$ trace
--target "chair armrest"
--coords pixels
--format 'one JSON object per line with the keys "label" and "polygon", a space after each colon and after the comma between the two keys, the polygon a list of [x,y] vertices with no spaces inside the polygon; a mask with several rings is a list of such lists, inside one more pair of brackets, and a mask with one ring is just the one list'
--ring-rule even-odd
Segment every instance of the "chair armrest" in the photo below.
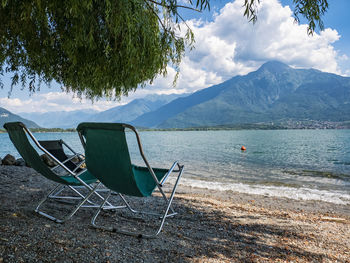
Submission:
{"label": "chair armrest", "polygon": [[171,167],[163,178],[159,184],[161,186],[163,186],[169,176],[173,171],[176,166],[177,165],[180,169],[180,164],[179,166],[178,161],[175,161]]}

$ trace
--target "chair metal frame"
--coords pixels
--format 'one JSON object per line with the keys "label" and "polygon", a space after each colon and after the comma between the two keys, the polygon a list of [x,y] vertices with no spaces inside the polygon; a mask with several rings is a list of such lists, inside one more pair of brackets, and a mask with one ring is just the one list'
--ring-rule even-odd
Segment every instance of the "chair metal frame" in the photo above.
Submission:
{"label": "chair metal frame", "polygon": [[[34,211],[39,214],[57,223],[63,223],[69,219],[81,208],[93,208],[100,207],[100,205],[93,202],[88,199],[94,194],[101,199],[104,200],[104,197],[97,192],[98,188],[101,184],[98,180],[93,187],[82,180],[79,176],[84,173],[87,169],[84,169],[78,173],[69,169],[64,163],[70,160],[76,156],[84,156],[75,152],[72,148],[68,146],[68,148],[76,155],[62,162],[60,161],[42,146],[29,129],[21,122],[21,126],[25,132],[31,139],[38,148],[42,151],[58,165],[50,169],[53,171],[59,167],[63,168],[67,172],[81,183],[81,186],[77,186],[65,185],[59,183],[41,200],[37,206]],[[39,209],[49,199],[53,199],[57,201],[64,200],[80,200],[73,210],[61,219],[48,214]],[[60,195],[65,189],[68,189],[79,196],[64,196]],[[120,208],[112,205],[110,202],[104,202],[103,210]],[[81,191],[77,190],[81,187],[85,187],[88,191],[88,194],[84,195]],[[83,205],[88,201],[89,205]]]}
{"label": "chair metal frame", "polygon": [[[161,181],[158,180],[144,153],[139,134],[134,126],[125,123],[121,123],[122,126],[131,130],[134,132],[138,143],[139,152],[155,183],[157,188],[161,194],[162,198],[165,203],[165,208],[163,214],[150,212],[140,211],[133,209],[130,204],[122,194],[113,192],[112,190],[109,190],[108,194],[92,218],[91,223],[93,227],[99,229],[118,233],[133,236],[140,238],[155,238],[161,231],[164,225],[166,218],[175,216],[177,214],[171,205],[179,182],[183,173],[184,165],[180,165],[178,161],[175,161]],[[120,196],[125,205],[124,207],[128,209],[131,213],[152,215],[157,217],[161,220],[159,225],[157,229],[154,233],[141,233],[137,231],[129,231],[113,227],[107,227],[100,225],[96,223],[97,218],[112,194]],[[178,174],[177,178],[174,185],[169,197],[168,198],[162,188],[165,183],[172,172],[177,172]],[[78,131],[79,136],[81,141],[84,148],[86,147],[86,142],[82,134]],[[117,208],[123,208],[122,206]],[[175,171],[175,166],[177,168]]]}
{"label": "chair metal frame", "polygon": [[[38,140],[39,144],[49,152],[50,152],[50,149],[47,149],[43,144],[47,142],[57,142],[61,145],[63,146],[63,145],[74,155],[68,156],[64,153],[65,160],[59,160],[64,164],[72,160],[77,157],[79,159],[79,163],[74,163],[75,167],[76,166],[73,170],[70,168],[69,168],[72,172],[76,172],[80,167],[81,165],[85,163],[85,157],[83,154],[79,153],[78,153],[63,140],[61,139],[57,140],[44,140],[46,141]],[[51,168],[52,172],[53,171],[61,166],[59,165],[54,166],[56,167]],[[58,159],[54,154],[50,154],[56,157]],[[62,146],[62,151],[64,152],[63,148]]]}

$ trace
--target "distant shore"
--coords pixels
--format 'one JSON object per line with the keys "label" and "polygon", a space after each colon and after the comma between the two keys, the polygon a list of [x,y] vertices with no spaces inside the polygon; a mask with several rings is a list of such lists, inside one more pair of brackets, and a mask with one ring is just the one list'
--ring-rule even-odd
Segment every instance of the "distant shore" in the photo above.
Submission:
{"label": "distant shore", "polygon": [[[74,128],[62,129],[64,128],[30,128],[31,131],[37,133],[43,133],[60,132],[76,132],[76,129]],[[6,133],[8,132],[4,129],[0,129],[0,133]]]}
{"label": "distant shore", "polygon": [[[222,126],[206,127],[202,127],[180,128],[150,128],[136,127],[138,131],[205,131],[228,130],[303,130],[307,129],[309,130],[330,129],[330,130],[334,129],[338,130],[345,129],[350,129],[350,123],[339,125],[337,124],[325,126],[319,125],[320,126],[306,125],[293,126],[273,125],[250,124],[242,125]],[[41,133],[64,132],[76,132],[76,128],[66,128],[68,129],[60,128],[30,128],[31,131],[35,133]],[[6,129],[0,129],[0,133],[7,133]]]}
{"label": "distant shore", "polygon": [[[0,166],[0,197],[2,201],[0,208],[0,262],[51,262],[55,261],[66,262],[234,262],[349,262],[350,254],[350,210],[348,206],[316,201],[299,201],[281,198],[242,194],[234,192],[220,192],[180,185],[174,200],[174,208],[179,214],[171,219],[167,220],[163,230],[155,240],[139,239],[118,234],[98,231],[89,226],[93,211],[88,209],[80,209],[73,219],[63,224],[57,224],[32,212],[35,206],[53,184],[30,168],[11,166]],[[124,224],[138,227],[144,220],[132,221],[127,214],[121,217],[105,212],[101,219],[107,221],[112,218],[127,219]],[[53,213],[61,214],[66,211],[64,204],[54,202],[47,207]],[[160,202],[159,194],[155,194],[147,203],[151,208]],[[141,202],[135,199],[135,205]]]}

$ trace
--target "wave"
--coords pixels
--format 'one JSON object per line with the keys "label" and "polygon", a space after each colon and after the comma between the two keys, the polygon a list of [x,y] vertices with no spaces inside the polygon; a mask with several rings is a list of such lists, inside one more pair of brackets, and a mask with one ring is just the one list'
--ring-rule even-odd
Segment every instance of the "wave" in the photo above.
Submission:
{"label": "wave", "polygon": [[223,191],[230,191],[249,194],[254,194],[268,196],[283,197],[291,199],[300,200],[312,200],[328,202],[332,203],[345,205],[350,204],[350,196],[347,192],[337,191],[332,191],[313,189],[302,187],[298,188],[281,186],[282,187],[275,186],[257,185],[253,185],[241,183],[228,183],[214,182],[191,179],[183,178],[179,185],[189,186],[206,189],[212,190]]}
{"label": "wave", "polygon": [[324,178],[341,180],[347,182],[345,181],[350,181],[350,176],[349,174],[345,174],[337,173],[329,171],[308,170],[294,171],[288,170],[284,170],[285,173],[293,175],[305,176],[309,177],[308,176],[315,178],[315,177]]}

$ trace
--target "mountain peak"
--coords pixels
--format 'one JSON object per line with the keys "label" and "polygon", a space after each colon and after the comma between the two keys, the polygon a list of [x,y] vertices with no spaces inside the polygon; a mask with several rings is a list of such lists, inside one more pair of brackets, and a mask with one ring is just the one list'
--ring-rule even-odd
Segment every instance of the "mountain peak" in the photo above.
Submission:
{"label": "mountain peak", "polygon": [[275,72],[277,73],[291,68],[287,65],[281,62],[277,61],[269,61],[265,63],[259,68],[259,72],[261,70],[266,70],[271,72]]}
{"label": "mountain peak", "polygon": [[303,120],[341,122],[350,120],[350,79],[332,74],[306,69],[295,69],[277,61],[269,61],[261,66],[258,70],[243,76],[235,77],[227,81],[199,91],[185,98],[180,98],[159,108],[155,111],[144,114],[133,121],[134,125],[145,127],[170,128],[181,128],[238,124],[253,123],[276,122],[290,120]]}

